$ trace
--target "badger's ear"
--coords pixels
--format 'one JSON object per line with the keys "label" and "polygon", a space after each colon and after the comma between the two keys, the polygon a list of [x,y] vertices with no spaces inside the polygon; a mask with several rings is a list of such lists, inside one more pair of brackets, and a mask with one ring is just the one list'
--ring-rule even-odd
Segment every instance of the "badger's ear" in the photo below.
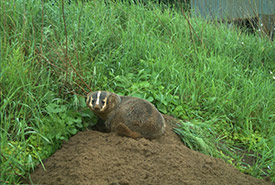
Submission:
{"label": "badger's ear", "polygon": [[113,100],[112,93],[108,92],[106,92],[106,96],[105,101],[106,99],[106,105],[113,101],[112,98]]}
{"label": "badger's ear", "polygon": [[116,95],[118,94],[110,93],[108,96],[108,100],[109,106],[114,107],[121,102],[121,100],[120,96]]}

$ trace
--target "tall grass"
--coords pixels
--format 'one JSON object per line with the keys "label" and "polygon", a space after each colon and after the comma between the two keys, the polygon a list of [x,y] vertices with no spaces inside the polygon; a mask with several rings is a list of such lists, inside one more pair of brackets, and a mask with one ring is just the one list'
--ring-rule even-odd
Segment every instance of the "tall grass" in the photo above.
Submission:
{"label": "tall grass", "polygon": [[[275,135],[274,131],[275,89],[273,77],[270,72],[275,72],[275,60],[274,43],[258,36],[244,33],[236,28],[229,28],[221,24],[211,24],[199,19],[194,19],[177,11],[150,4],[145,6],[137,4],[108,3],[101,1],[64,3],[64,9],[61,1],[27,1],[1,1],[1,64],[0,78],[1,162],[1,183],[17,183],[27,177],[37,162],[49,157],[61,144],[65,140],[87,126],[94,117],[85,107],[84,98],[88,91],[103,89],[126,95],[141,97],[154,103],[161,112],[173,115],[180,119],[184,120],[176,131],[182,138],[185,144],[192,148],[217,157],[222,157],[243,171],[256,177],[269,176],[274,181]],[[253,156],[253,161],[247,161],[249,155]]]}

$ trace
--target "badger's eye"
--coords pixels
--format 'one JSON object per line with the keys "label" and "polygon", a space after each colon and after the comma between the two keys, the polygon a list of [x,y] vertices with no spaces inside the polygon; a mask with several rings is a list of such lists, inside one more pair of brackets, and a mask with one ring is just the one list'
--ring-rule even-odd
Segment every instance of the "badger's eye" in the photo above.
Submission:
{"label": "badger's eye", "polygon": [[105,104],[105,100],[103,100],[101,101],[103,105]]}
{"label": "badger's eye", "polygon": [[94,102],[96,101],[92,100],[92,104],[94,104]]}

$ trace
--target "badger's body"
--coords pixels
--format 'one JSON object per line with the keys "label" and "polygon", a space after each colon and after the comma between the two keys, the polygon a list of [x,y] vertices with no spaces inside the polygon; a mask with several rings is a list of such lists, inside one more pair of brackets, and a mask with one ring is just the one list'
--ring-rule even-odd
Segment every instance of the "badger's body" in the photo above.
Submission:
{"label": "badger's body", "polygon": [[142,137],[152,139],[156,138],[160,136],[164,133],[165,129],[165,121],[163,117],[153,104],[145,100],[139,98],[124,96],[119,96],[113,93],[108,92],[104,91],[96,91],[98,92],[89,93],[86,102],[90,109],[102,120],[103,120],[107,130],[118,133],[120,135],[126,136],[134,138]]}

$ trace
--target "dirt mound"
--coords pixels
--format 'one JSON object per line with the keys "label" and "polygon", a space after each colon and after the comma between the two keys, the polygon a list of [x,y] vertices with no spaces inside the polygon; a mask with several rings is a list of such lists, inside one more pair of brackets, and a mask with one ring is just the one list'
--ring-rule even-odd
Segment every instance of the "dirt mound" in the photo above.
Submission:
{"label": "dirt mound", "polygon": [[116,185],[159,185],[157,184],[168,185],[198,184],[205,185],[219,185],[223,184],[242,185],[248,184],[252,185],[267,184],[272,184],[269,182],[256,179],[240,172],[235,168],[219,159],[213,158],[189,149],[183,145],[178,136],[172,131],[172,127],[168,125],[167,131],[164,136],[156,140],[151,141],[143,138],[136,140],[130,138],[117,136],[115,133],[104,133],[96,131],[89,131],[81,132],[74,136],[67,142],[62,145],[64,146],[43,163],[47,171],[45,172],[40,164],[31,175],[32,180],[34,184],[75,184]]}

